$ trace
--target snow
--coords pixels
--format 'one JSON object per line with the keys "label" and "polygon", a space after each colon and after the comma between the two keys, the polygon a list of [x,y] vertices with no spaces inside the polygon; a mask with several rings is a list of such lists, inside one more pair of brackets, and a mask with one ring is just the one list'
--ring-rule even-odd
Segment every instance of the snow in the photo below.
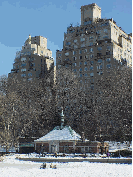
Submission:
{"label": "snow", "polygon": [[57,169],[51,169],[50,166],[51,163],[47,163],[47,168],[45,169],[40,169],[42,162],[18,161],[20,160],[15,159],[16,155],[5,156],[5,158],[3,162],[0,162],[0,176],[3,177],[20,177],[18,176],[25,177],[40,177],[44,176],[51,177],[56,177],[56,176],[60,177],[66,176],[71,177],[78,177],[82,176],[87,177],[104,177],[102,176],[111,177],[128,177],[132,176],[132,165],[130,164],[118,164],[100,163],[80,162],[59,163],[52,163],[57,166]]}
{"label": "snow", "polygon": [[50,132],[44,136],[36,140],[33,141],[37,142],[44,141],[59,140],[80,140],[81,138],[82,137],[78,134],[73,130],[72,130],[70,126],[66,126],[62,129],[61,129],[58,127],[56,127]]}

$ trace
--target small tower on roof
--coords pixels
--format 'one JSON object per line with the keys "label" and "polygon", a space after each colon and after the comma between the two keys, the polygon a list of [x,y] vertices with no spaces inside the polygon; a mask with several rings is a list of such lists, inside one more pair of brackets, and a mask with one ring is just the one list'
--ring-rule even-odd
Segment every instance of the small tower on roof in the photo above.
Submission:
{"label": "small tower on roof", "polygon": [[64,124],[64,115],[63,110],[62,108],[61,117],[61,130],[63,128]]}

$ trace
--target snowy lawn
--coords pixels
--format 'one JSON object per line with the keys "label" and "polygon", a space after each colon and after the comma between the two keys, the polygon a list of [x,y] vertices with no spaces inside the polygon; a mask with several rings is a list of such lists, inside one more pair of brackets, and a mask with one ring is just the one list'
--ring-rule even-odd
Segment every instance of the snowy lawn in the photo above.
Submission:
{"label": "snowy lawn", "polygon": [[62,177],[109,177],[118,177],[116,176],[123,177],[131,177],[132,175],[132,164],[118,164],[100,163],[80,162],[58,163],[52,163],[57,166],[57,169],[51,169],[50,166],[51,163],[47,163],[47,168],[45,169],[40,169],[40,165],[43,163],[38,162],[20,161],[16,159],[15,160],[15,155],[11,156],[6,156],[4,161],[0,163],[0,177],[45,177],[43,176],[50,177],[57,177],[55,176]]}

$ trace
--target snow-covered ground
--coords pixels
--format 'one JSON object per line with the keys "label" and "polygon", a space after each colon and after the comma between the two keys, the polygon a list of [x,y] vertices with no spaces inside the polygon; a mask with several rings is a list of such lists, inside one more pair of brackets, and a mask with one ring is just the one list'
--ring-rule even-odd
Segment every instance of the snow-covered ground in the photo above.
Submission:
{"label": "snow-covered ground", "polygon": [[6,156],[3,162],[0,162],[0,177],[40,177],[44,176],[51,177],[57,177],[55,176],[62,177],[109,177],[118,177],[116,176],[123,177],[131,177],[132,175],[132,164],[118,164],[100,163],[80,162],[58,163],[52,163],[57,166],[57,169],[51,169],[50,166],[51,163],[47,163],[47,168],[45,169],[40,169],[40,165],[43,163],[38,162],[20,161],[16,159],[15,160],[16,155],[11,155],[13,156]]}

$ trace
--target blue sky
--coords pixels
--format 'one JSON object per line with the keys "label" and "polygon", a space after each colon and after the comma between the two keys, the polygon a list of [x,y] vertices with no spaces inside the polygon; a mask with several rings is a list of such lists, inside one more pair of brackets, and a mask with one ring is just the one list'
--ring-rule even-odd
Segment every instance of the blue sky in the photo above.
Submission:
{"label": "blue sky", "polygon": [[64,32],[66,32],[68,26],[72,23],[75,25],[78,23],[80,24],[80,7],[83,5],[87,5],[92,3],[96,3],[102,10],[102,18],[112,18],[116,21],[118,26],[121,26],[124,31],[128,33],[132,33],[132,0],[114,0],[110,1],[106,0],[98,0],[94,1],[84,0],[77,0],[79,1],[71,0],[38,0],[39,1],[33,0],[11,0],[3,1],[5,0],[0,0],[0,60],[0,75],[6,74],[7,75],[11,70],[13,66],[13,62],[15,57],[16,51],[20,50],[26,39],[27,39],[30,33],[32,37],[40,35],[46,37],[48,41],[48,47],[53,53],[53,57],[56,58],[56,49],[62,49],[63,45]]}

